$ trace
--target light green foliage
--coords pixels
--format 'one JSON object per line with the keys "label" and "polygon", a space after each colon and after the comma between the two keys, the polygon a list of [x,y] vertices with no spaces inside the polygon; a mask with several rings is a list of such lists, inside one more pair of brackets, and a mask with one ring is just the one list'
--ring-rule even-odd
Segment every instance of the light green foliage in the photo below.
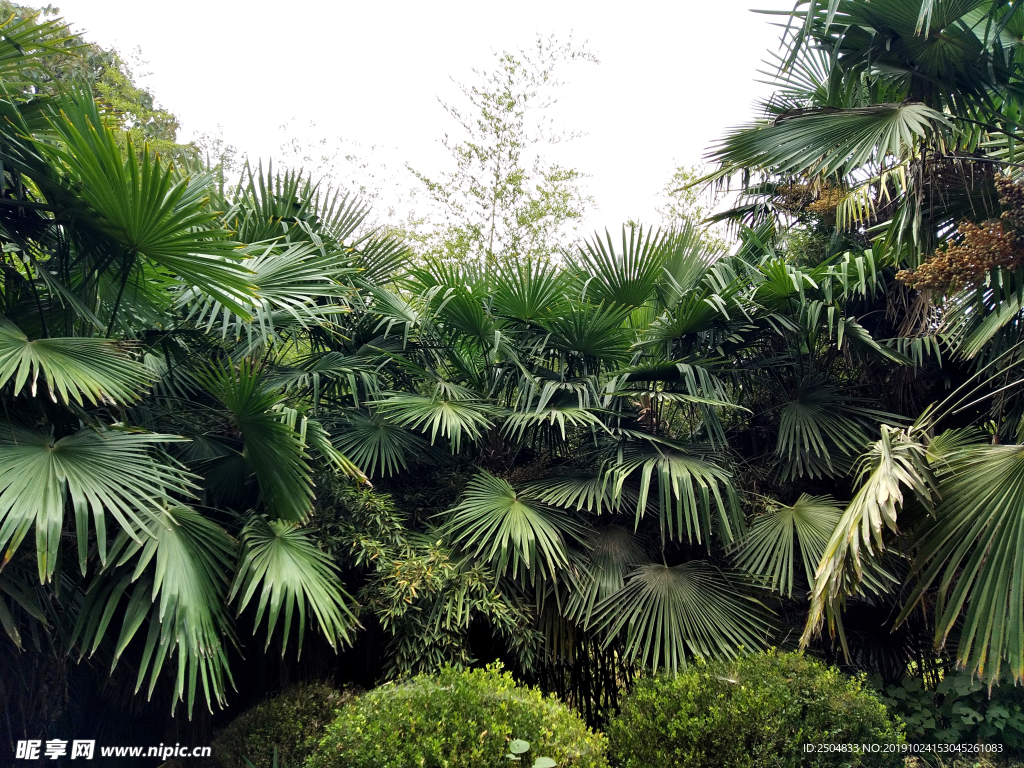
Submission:
{"label": "light green foliage", "polygon": [[726,252],[733,244],[722,227],[708,224],[706,220],[713,215],[722,197],[721,193],[709,184],[699,182],[706,169],[701,164],[689,165],[678,165],[658,195],[659,203],[655,209],[660,218],[661,226],[678,229],[690,225],[700,228],[702,239],[709,251]]}
{"label": "light green foliage", "polygon": [[621,768],[763,768],[824,768],[842,764],[852,766],[902,766],[903,756],[894,753],[850,754],[807,754],[802,747],[808,743],[896,743],[904,740],[900,727],[889,717],[883,704],[863,687],[863,679],[851,678],[802,654],[772,652],[743,655],[735,660],[695,665],[675,678],[650,678],[640,681],[608,729],[611,757]]}
{"label": "light green foliage", "polygon": [[293,768],[301,766],[339,710],[355,697],[351,691],[338,691],[325,683],[295,685],[240,715],[216,735],[212,743],[212,757],[221,768],[246,768],[247,759],[255,768],[271,768],[278,765]]}
{"label": "light green foliage", "polygon": [[462,132],[461,140],[446,137],[444,142],[456,167],[433,178],[414,169],[428,196],[439,208],[443,220],[416,232],[428,253],[447,259],[471,259],[488,263],[501,259],[549,259],[558,248],[570,245],[574,222],[580,222],[589,199],[580,188],[582,173],[544,160],[536,148],[573,137],[554,130],[551,120],[542,118],[543,110],[552,104],[560,82],[555,74],[572,61],[597,61],[588,50],[550,38],[538,38],[533,50],[496,53],[497,63],[491,71],[474,70],[478,83],[460,86],[468,106],[444,105]]}
{"label": "light green foliage", "polygon": [[127,146],[129,142],[136,147],[148,146],[150,151],[176,161],[196,162],[200,159],[196,146],[179,144],[177,138],[179,123],[175,115],[159,106],[150,90],[137,84],[136,77],[130,66],[116,51],[107,52],[90,45],[90,63],[94,68],[94,79],[93,88],[101,108],[116,120],[121,130],[119,137]]}
{"label": "light green foliage", "polygon": [[467,667],[475,661],[469,646],[468,630],[473,620],[487,620],[526,667],[532,662],[540,637],[531,627],[531,616],[523,601],[496,586],[494,570],[461,557],[445,544],[442,532],[417,533],[407,515],[398,510],[390,498],[371,490],[342,487],[332,491],[332,508],[318,515],[319,538],[333,547],[346,542],[347,548],[336,552],[343,560],[364,571],[366,580],[358,596],[362,617],[374,616],[391,638],[387,648],[385,671],[390,679],[436,670],[449,663]]}
{"label": "light green foliage", "polygon": [[[11,16],[40,31],[47,31],[53,48],[40,62],[41,67],[31,73],[34,89],[41,94],[52,95],[62,87],[76,81],[90,84],[100,110],[106,119],[118,128],[116,138],[124,151],[131,143],[140,153],[144,147],[168,160],[195,162],[199,159],[195,145],[177,143],[178,120],[175,115],[159,106],[150,90],[138,84],[137,77],[146,77],[133,71],[133,65],[116,50],[107,50],[77,34],[69,34],[58,16],[60,9],[51,5],[38,9],[5,1],[0,3],[0,17],[6,19]],[[130,57],[135,66],[144,65],[136,50]]]}
{"label": "light green foliage", "polygon": [[513,739],[528,742],[529,748],[567,768],[606,768],[604,737],[589,730],[579,717],[553,697],[544,697],[538,690],[516,685],[511,675],[495,667],[466,671],[447,668],[432,676],[418,676],[406,682],[387,685],[370,692],[344,708],[328,729],[314,754],[306,761],[306,768],[409,768],[413,766],[444,766],[448,768],[496,768],[513,764],[506,756]]}
{"label": "light green foliage", "polygon": [[908,738],[916,742],[960,744],[1003,744],[1002,758],[1024,757],[1024,693],[1008,679],[991,689],[981,680],[966,673],[948,670],[936,685],[925,686],[920,677],[904,677],[899,684],[881,685],[881,680],[875,681],[881,699],[892,713],[899,715],[904,721]]}

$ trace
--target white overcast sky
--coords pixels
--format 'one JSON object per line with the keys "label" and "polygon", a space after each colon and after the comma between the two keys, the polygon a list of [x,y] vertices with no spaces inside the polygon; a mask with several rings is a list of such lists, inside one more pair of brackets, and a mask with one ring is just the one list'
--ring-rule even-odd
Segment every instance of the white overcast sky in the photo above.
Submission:
{"label": "white overcast sky", "polygon": [[[181,121],[180,141],[222,127],[224,139],[252,157],[272,157],[286,139],[354,143],[388,167],[400,169],[404,161],[431,173],[444,167],[447,156],[438,141],[454,125],[437,100],[456,102],[459,95],[451,80],[471,81],[471,69],[491,66],[492,52],[529,46],[539,32],[586,42],[602,63],[572,65],[562,73],[566,82],[553,114],[565,129],[587,133],[582,139],[545,150],[545,155],[590,175],[585,184],[598,205],[587,224],[616,228],[628,218],[654,222],[656,197],[677,164],[694,164],[725,128],[751,118],[751,103],[767,92],[756,74],[769,48],[776,45],[778,18],[752,13],[751,8],[789,10],[794,0],[684,0],[620,3],[568,0],[521,0],[503,3],[459,0],[343,2],[230,0],[176,0],[171,4],[126,0],[58,0],[62,16],[91,41],[129,53],[138,46],[151,74],[142,81]],[[287,137],[279,126],[290,123]]]}

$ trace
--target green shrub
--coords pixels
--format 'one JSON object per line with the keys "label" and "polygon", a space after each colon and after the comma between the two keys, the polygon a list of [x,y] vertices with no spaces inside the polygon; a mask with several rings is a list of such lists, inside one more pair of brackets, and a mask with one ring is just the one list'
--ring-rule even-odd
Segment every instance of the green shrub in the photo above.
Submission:
{"label": "green shrub", "polygon": [[905,720],[907,737],[916,742],[943,743],[997,743],[1003,745],[1005,756],[1024,759],[1024,690],[1007,679],[990,691],[983,681],[965,672],[948,671],[934,689],[924,685],[919,677],[905,677],[899,685],[889,685],[880,691],[880,697],[890,710]]}
{"label": "green shrub", "polygon": [[806,753],[804,744],[884,744],[904,741],[902,732],[876,697],[863,688],[863,680],[845,676],[837,670],[799,654],[769,652],[745,655],[732,661],[695,665],[674,678],[642,679],[625,702],[620,715],[612,720],[608,732],[611,759],[624,768],[736,768],[840,766],[902,766],[903,756],[893,753]]}
{"label": "green shrub", "polygon": [[339,708],[354,697],[351,692],[341,692],[325,684],[306,684],[290,687],[275,697],[243,713],[222,730],[212,742],[212,756],[225,768],[246,768],[246,758],[257,768],[272,768],[274,751],[277,750],[280,765],[293,767],[301,765],[324,732],[325,727],[333,720]]}
{"label": "green shrub", "polygon": [[318,748],[306,763],[306,768],[504,768],[517,764],[507,758],[512,738],[529,742],[531,754],[549,757],[561,768],[606,768],[604,737],[589,730],[578,716],[553,696],[545,697],[538,690],[517,685],[510,675],[493,666],[485,670],[460,671],[450,667],[435,675],[420,675],[406,682],[381,686],[346,706],[327,730]]}

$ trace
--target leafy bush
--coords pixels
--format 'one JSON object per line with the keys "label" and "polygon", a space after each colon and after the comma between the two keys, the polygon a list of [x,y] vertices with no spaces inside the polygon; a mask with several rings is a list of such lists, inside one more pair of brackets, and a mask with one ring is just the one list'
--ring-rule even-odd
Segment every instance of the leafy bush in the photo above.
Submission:
{"label": "leafy bush", "polygon": [[841,763],[857,766],[902,766],[903,757],[893,753],[804,753],[805,744],[850,744],[903,742],[902,730],[889,716],[884,705],[863,687],[863,679],[847,677],[838,671],[801,654],[771,652],[745,655],[733,661],[697,664],[674,678],[643,679],[626,701],[619,716],[613,719],[608,730],[611,758],[624,768],[682,768],[735,768],[836,766]]}
{"label": "leafy bush", "polygon": [[277,696],[243,713],[221,731],[212,744],[212,754],[223,768],[246,768],[246,759],[256,768],[273,768],[275,748],[281,765],[300,766],[322,735],[326,726],[333,720],[339,708],[354,697],[351,692],[341,692],[325,684],[303,684],[288,688]]}
{"label": "leafy bush", "polygon": [[926,687],[918,677],[906,677],[897,685],[886,686],[881,692],[881,700],[905,721],[907,734],[912,740],[933,743],[1000,743],[1015,757],[1024,757],[1024,690],[1008,681],[992,689],[991,695],[983,682],[967,673],[950,672],[946,674],[934,689]]}
{"label": "leafy bush", "polygon": [[448,768],[507,768],[514,764],[507,756],[513,739],[527,741],[531,753],[551,758],[561,768],[607,768],[605,738],[587,728],[579,717],[553,696],[545,697],[536,689],[518,686],[510,675],[493,666],[484,670],[460,671],[449,666],[436,675],[420,675],[407,682],[381,686],[346,706],[327,730],[316,752],[306,761],[306,768],[411,768],[421,766]]}

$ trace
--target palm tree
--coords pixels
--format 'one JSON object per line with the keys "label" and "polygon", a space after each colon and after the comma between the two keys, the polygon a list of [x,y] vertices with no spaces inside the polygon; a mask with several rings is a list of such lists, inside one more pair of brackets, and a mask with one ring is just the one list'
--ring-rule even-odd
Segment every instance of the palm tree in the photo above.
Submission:
{"label": "palm tree", "polygon": [[[903,590],[901,623],[917,609],[935,605],[933,645],[940,650],[952,645],[958,663],[992,683],[1007,669],[1017,681],[1024,672],[1019,640],[1022,632],[1020,549],[1014,524],[1015,447],[997,445],[1015,439],[1020,415],[1009,394],[1019,381],[1020,257],[1017,241],[1018,193],[1015,147],[1020,135],[1020,9],[1004,3],[872,2],[853,0],[829,4],[799,2],[790,18],[774,74],[778,88],[759,122],[733,130],[711,154],[720,163],[719,178],[743,171],[746,201],[726,216],[742,218],[749,224],[782,222],[800,232],[810,227],[831,233],[826,255],[860,253],[874,262],[888,297],[874,309],[891,318],[892,346],[938,377],[953,361],[954,391],[930,409],[920,400],[904,411],[914,425],[889,424],[858,460],[856,490],[818,563],[805,644],[825,620],[842,637],[842,612],[846,597]],[[984,427],[995,445],[982,446],[983,431],[939,433],[956,415],[956,424]],[[908,552],[905,567],[893,559],[893,547]],[[981,237],[988,237],[992,256],[979,251]]]}
{"label": "palm tree", "polygon": [[68,36],[57,22],[10,19],[3,26],[2,162],[3,318],[0,322],[0,390],[5,404],[0,429],[0,620],[8,643],[37,647],[48,632],[56,655],[100,656],[113,666],[129,651],[139,687],[150,692],[173,660],[173,692],[191,711],[198,691],[209,704],[223,701],[231,680],[226,657],[236,637],[233,616],[248,609],[286,648],[291,628],[314,625],[333,646],[350,642],[358,624],[334,563],[318,549],[304,525],[313,510],[313,474],[326,470],[362,480],[363,473],[333,445],[301,382],[277,375],[277,360],[297,360],[337,331],[333,320],[348,310],[357,272],[365,279],[403,251],[385,234],[358,231],[366,211],[350,199],[323,192],[297,174],[250,171],[228,199],[214,187],[212,174],[166,161],[116,133],[85,84],[70,83],[54,94],[36,93],[35,74]]}

